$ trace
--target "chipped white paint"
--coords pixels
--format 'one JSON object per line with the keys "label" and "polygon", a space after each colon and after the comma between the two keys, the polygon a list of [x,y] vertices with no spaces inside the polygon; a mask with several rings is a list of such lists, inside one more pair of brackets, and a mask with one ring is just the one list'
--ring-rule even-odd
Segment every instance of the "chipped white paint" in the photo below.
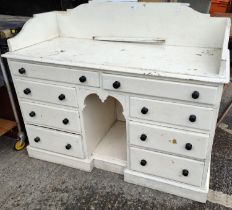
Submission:
{"label": "chipped white paint", "polygon": [[162,77],[169,77],[182,79],[221,83],[229,81],[227,73],[228,69],[219,72],[220,66],[225,62],[221,60],[222,48],[208,48],[191,46],[191,47],[167,45],[138,44],[132,43],[108,42],[85,39],[76,39],[65,37],[61,37],[43,42],[39,45],[35,45],[29,48],[25,48],[20,50],[11,52],[4,55],[6,57],[14,59],[18,59],[27,61],[42,62],[51,64],[55,62],[60,65],[67,66],[76,66],[84,68],[97,69],[103,70],[107,72],[113,71],[121,74],[125,73],[136,74],[136,76],[149,77],[153,78],[157,76]]}
{"label": "chipped white paint", "polygon": [[[210,165],[210,157],[223,84],[229,81],[229,52],[226,46],[228,39],[230,22],[225,18],[212,18],[207,15],[201,14],[182,4],[148,3],[127,3],[111,3],[85,4],[66,12],[53,12],[36,15],[26,24],[19,35],[9,40],[10,52],[4,55],[8,60],[28,133],[30,145],[28,148],[29,156],[89,171],[94,167],[124,174],[125,181],[164,191],[202,202],[206,202],[209,187]],[[192,114],[196,116],[196,122],[190,122],[189,118]],[[147,113],[141,114],[142,107],[149,109]],[[199,94],[195,99],[192,95],[196,90]],[[145,140],[140,139],[142,134],[147,134]],[[27,88],[31,89],[30,93],[23,92]],[[60,100],[60,94],[66,95]],[[36,136],[40,137],[41,141],[37,141]]]}
{"label": "chipped white paint", "polygon": [[229,208],[232,208],[232,195],[225,194],[222,192],[215,191],[211,190],[209,190],[208,197],[208,201],[214,203],[222,205]]}

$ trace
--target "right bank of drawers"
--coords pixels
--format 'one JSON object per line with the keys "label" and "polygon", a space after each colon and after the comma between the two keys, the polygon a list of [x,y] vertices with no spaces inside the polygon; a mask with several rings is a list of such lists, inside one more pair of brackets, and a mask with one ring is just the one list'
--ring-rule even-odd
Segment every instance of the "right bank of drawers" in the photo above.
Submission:
{"label": "right bank of drawers", "polygon": [[215,123],[215,109],[219,103],[220,89],[215,86],[211,86],[182,82],[168,81],[155,79],[139,78],[117,75],[103,74],[102,78],[103,88],[107,90],[127,93],[131,94],[129,102],[129,113],[130,117],[129,126],[129,162],[130,169],[147,174],[153,175],[171,180],[185,183],[199,187],[202,183],[202,179],[209,143],[210,134]]}
{"label": "right bank of drawers", "polygon": [[[187,104],[150,99],[147,99],[135,97],[130,97],[130,120],[129,124],[130,164],[131,169],[137,171],[185,183],[196,186],[201,186],[204,167],[204,162],[207,154],[209,139],[209,134],[213,125],[213,120],[214,110],[213,108]],[[193,130],[197,130],[197,132],[190,131]]]}
{"label": "right bank of drawers", "polygon": [[[185,183],[196,186],[201,186],[204,167],[204,161],[206,157],[208,147],[210,130],[212,129],[214,110],[213,108],[186,104],[181,103],[147,99],[135,97],[130,97],[130,113],[131,121],[129,122],[130,162],[131,169],[137,171]],[[190,131],[197,128],[198,132]],[[178,129],[174,127],[179,126]]]}

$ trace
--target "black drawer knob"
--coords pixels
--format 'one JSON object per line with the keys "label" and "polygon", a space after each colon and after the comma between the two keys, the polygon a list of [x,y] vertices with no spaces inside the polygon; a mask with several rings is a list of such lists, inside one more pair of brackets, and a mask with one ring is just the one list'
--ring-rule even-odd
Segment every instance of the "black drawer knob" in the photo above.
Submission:
{"label": "black drawer knob", "polygon": [[82,83],[86,82],[87,78],[85,76],[81,76],[79,79],[80,82]]}
{"label": "black drawer knob", "polygon": [[145,166],[147,163],[147,161],[143,159],[140,161],[141,166]]}
{"label": "black drawer knob", "polygon": [[65,99],[65,95],[64,94],[60,94],[58,97],[60,101],[61,99],[61,101]]}
{"label": "black drawer knob", "polygon": [[184,176],[188,176],[189,175],[189,171],[185,169],[183,170],[182,171],[182,175]]}
{"label": "black drawer knob", "polygon": [[39,137],[35,137],[37,138],[34,138],[34,140],[36,143],[40,142],[40,138]]}
{"label": "black drawer knob", "polygon": [[142,141],[145,141],[147,138],[148,137],[144,134],[143,133],[140,137],[141,142]]}
{"label": "black drawer knob", "polygon": [[21,68],[17,71],[21,74],[25,74],[26,72],[27,71],[23,68]]}
{"label": "black drawer knob", "polygon": [[31,90],[29,88],[26,88],[26,90],[25,88],[23,92],[25,92],[23,93],[27,95],[31,93]]}
{"label": "black drawer knob", "polygon": [[190,115],[189,118],[190,123],[191,122],[195,122],[196,120],[196,115]]}
{"label": "black drawer knob", "polygon": [[115,81],[113,84],[113,88],[118,89],[120,86],[121,85],[119,81]]}
{"label": "black drawer knob", "polygon": [[188,150],[191,150],[192,148],[192,144],[190,143],[186,143],[185,147],[187,151]]}
{"label": "black drawer knob", "polygon": [[200,95],[201,94],[197,91],[194,91],[192,94],[192,98],[194,99],[198,99]]}
{"label": "black drawer knob", "polygon": [[148,108],[144,107],[141,109],[141,113],[143,114],[147,114],[148,112]]}
{"label": "black drawer knob", "polygon": [[33,111],[31,111],[29,114],[30,117],[33,117],[37,114]]}
{"label": "black drawer knob", "polygon": [[63,124],[67,125],[69,122],[70,121],[66,118],[64,119],[63,120]]}
{"label": "black drawer knob", "polygon": [[68,150],[72,149],[71,148],[71,144],[68,144],[64,147]]}

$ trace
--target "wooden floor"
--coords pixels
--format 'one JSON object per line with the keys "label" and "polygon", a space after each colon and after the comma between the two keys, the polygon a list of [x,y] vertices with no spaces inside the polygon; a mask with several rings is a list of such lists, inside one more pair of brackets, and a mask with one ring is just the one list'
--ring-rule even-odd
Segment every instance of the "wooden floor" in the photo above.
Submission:
{"label": "wooden floor", "polygon": [[2,119],[0,119],[0,136],[4,135],[5,134],[11,130],[15,127],[16,127],[16,122],[8,120]]}

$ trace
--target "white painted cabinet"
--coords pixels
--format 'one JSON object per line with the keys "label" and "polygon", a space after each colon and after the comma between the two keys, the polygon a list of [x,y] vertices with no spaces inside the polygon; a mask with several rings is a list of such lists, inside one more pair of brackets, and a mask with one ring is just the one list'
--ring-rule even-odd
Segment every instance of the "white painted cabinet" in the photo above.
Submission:
{"label": "white painted cabinet", "polygon": [[66,12],[52,12],[36,15],[26,23],[20,34],[7,41],[11,51],[2,56],[7,57],[23,116],[29,140],[28,156],[88,171],[94,167],[123,174],[125,181],[160,190],[202,202],[206,202],[209,185],[210,159],[219,106],[224,83],[229,82],[229,53],[227,46],[229,37],[230,21],[225,18],[213,18],[196,12],[182,4],[126,2],[107,2],[99,4],[85,4]]}

